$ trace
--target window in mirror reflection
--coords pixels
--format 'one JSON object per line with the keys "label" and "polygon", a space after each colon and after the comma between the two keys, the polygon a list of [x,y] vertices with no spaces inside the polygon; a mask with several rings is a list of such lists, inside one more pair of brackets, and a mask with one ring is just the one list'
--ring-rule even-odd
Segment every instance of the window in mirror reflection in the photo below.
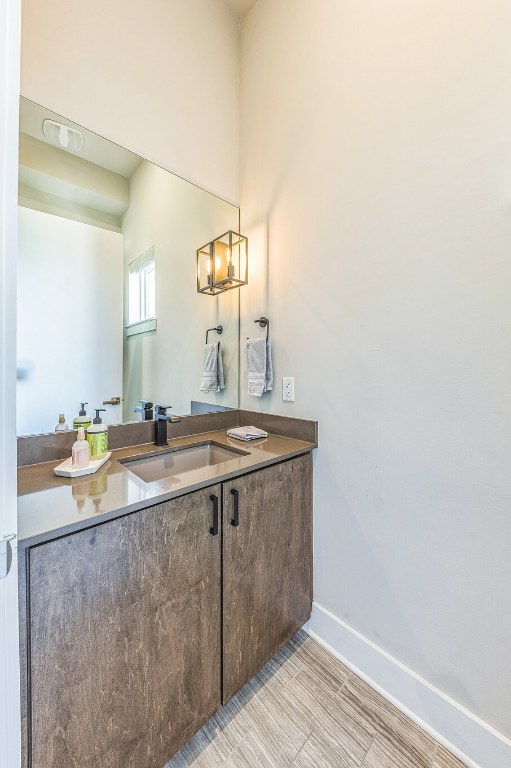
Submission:
{"label": "window in mirror reflection", "polygon": [[155,247],[153,246],[129,264],[129,324],[139,323],[139,322],[156,317],[155,296]]}

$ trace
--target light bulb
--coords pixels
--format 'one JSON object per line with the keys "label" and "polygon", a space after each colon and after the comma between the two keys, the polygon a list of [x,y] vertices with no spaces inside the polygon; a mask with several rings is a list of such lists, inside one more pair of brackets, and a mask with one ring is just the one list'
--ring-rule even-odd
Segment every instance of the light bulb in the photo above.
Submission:
{"label": "light bulb", "polygon": [[226,251],[227,270],[227,274],[228,280],[232,280],[234,276],[234,267],[232,259],[232,252],[230,248],[227,248]]}

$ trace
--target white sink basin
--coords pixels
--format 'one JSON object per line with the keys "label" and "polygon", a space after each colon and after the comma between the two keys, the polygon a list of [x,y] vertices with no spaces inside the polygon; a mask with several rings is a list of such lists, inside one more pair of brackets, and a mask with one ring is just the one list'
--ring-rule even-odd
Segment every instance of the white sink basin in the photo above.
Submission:
{"label": "white sink basin", "polygon": [[202,468],[207,467],[248,455],[249,452],[226,447],[212,441],[181,448],[170,448],[131,458],[121,459],[120,463],[144,481],[149,483]]}

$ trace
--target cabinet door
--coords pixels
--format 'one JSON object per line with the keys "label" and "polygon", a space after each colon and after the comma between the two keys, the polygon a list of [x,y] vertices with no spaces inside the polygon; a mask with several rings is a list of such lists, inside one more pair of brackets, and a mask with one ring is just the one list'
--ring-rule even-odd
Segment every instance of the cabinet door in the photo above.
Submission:
{"label": "cabinet door", "polygon": [[[256,673],[310,616],[312,596],[312,474],[311,455],[307,454],[223,484],[223,698],[224,704]],[[237,520],[235,512],[236,501],[238,505]]]}
{"label": "cabinet door", "polygon": [[31,742],[32,768],[161,768],[221,705],[220,535],[212,535],[214,494],[220,502],[221,486],[217,485],[42,545],[30,551],[30,598]]}

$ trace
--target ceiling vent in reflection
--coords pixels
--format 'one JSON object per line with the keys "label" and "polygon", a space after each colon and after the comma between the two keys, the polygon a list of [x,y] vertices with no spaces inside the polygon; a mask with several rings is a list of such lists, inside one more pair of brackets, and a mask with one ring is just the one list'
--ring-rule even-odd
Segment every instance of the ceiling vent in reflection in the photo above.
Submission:
{"label": "ceiling vent in reflection", "polygon": [[82,150],[84,142],[83,136],[78,130],[69,127],[63,124],[49,119],[43,120],[43,132],[47,141],[70,151],[79,152]]}

